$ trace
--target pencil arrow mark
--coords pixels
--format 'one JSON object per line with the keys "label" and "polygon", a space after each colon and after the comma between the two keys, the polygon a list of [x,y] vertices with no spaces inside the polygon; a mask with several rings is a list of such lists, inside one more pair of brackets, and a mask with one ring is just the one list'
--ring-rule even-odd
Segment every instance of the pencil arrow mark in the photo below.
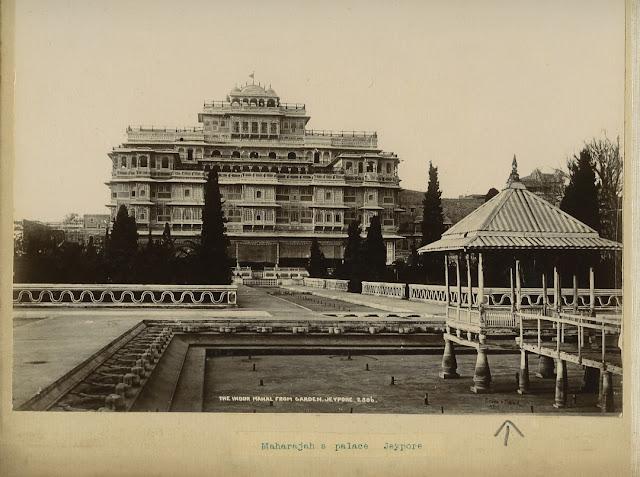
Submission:
{"label": "pencil arrow mark", "polygon": [[509,420],[505,420],[494,434],[494,437],[497,437],[506,425],[504,436],[504,446],[507,446],[510,433],[510,427],[513,427],[518,434],[522,437],[524,437],[524,435],[513,422]]}

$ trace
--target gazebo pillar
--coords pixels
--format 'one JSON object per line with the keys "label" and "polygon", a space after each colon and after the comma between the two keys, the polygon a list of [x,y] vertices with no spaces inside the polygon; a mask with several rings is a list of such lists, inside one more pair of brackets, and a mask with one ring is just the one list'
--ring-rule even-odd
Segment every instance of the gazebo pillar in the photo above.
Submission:
{"label": "gazebo pillar", "polygon": [[543,314],[545,317],[547,312],[548,306],[548,291],[547,286],[546,275],[543,271],[542,276],[542,294],[543,292],[542,298]]}
{"label": "gazebo pillar", "polygon": [[466,252],[466,261],[467,275],[468,297],[468,307],[467,314],[468,312],[469,323],[471,320],[471,310],[473,301],[472,290],[471,273],[470,258],[470,254]]}
{"label": "gazebo pillar", "polygon": [[590,316],[595,316],[595,283],[594,268],[590,266],[589,271],[589,306]]}
{"label": "gazebo pillar", "polygon": [[[520,330],[520,334],[522,341],[520,344],[521,350],[519,377],[519,383],[518,394],[525,394],[529,392],[529,387],[530,383],[529,378],[528,355],[526,351],[522,349],[524,338],[522,318],[518,318]],[[520,313],[522,297],[521,282],[520,261],[516,259],[515,264],[516,297],[516,310]]]}
{"label": "gazebo pillar", "polygon": [[462,290],[461,283],[460,264],[459,255],[457,254],[455,255],[456,275],[456,284],[458,297],[457,302],[457,319],[460,320],[460,310],[462,302]]}
{"label": "gazebo pillar", "polygon": [[578,309],[578,278],[576,274],[574,272],[573,277],[573,294],[573,314],[577,313]]}
{"label": "gazebo pillar", "polygon": [[484,306],[484,278],[483,261],[483,257],[482,253],[478,253],[478,296],[477,300],[478,308],[481,314]]}
{"label": "gazebo pillar", "polygon": [[444,258],[445,274],[445,292],[446,306],[449,307],[450,303],[450,294],[449,273],[448,260],[448,256],[445,252]]}

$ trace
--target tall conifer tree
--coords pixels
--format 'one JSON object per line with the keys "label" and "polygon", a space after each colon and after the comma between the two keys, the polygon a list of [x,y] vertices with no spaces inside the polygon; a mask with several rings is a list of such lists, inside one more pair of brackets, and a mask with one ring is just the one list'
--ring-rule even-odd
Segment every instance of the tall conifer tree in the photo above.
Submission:
{"label": "tall conifer tree", "polygon": [[580,153],[579,157],[575,158],[569,162],[570,180],[568,185],[565,190],[563,199],[560,204],[560,208],[574,217],[599,232],[600,230],[599,197],[594,164],[589,149],[585,147]]}
{"label": "tall conifer tree", "polygon": [[200,252],[200,268],[199,279],[200,283],[223,284],[229,284],[231,280],[231,261],[228,255],[228,249],[230,242],[226,234],[226,229],[218,178],[218,169],[215,167],[209,170],[204,190],[204,205],[202,215],[202,226]]}
{"label": "tall conifer tree", "polygon": [[444,221],[441,197],[441,192],[439,187],[438,170],[430,161],[429,166],[429,178],[427,190],[424,195],[423,204],[422,241],[423,245],[434,242],[440,239],[444,230]]}
{"label": "tall conifer tree", "polygon": [[383,239],[379,215],[374,215],[371,219],[365,242],[363,249],[363,256],[362,265],[364,266],[363,275],[367,280],[375,281],[384,280],[386,275],[386,247]]}

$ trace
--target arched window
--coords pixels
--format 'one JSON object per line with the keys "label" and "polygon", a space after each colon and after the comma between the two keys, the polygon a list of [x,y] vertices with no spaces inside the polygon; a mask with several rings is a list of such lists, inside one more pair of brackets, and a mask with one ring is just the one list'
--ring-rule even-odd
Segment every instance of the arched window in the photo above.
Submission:
{"label": "arched window", "polygon": [[258,152],[254,151],[251,151],[249,155],[250,158],[258,158]]}
{"label": "arched window", "polygon": [[326,222],[331,222],[331,214],[326,214]]}
{"label": "arched window", "polygon": [[391,168],[391,163],[386,163],[386,170],[387,174],[391,174],[392,166]]}
{"label": "arched window", "polygon": [[218,150],[213,150],[211,154],[212,157],[219,157],[221,156],[221,152]]}
{"label": "arched window", "polygon": [[232,154],[232,158],[240,158],[240,152],[238,151],[233,151]]}
{"label": "arched window", "polygon": [[257,105],[257,100],[255,99],[251,99],[249,102],[250,105],[255,106]]}
{"label": "arched window", "polygon": [[162,168],[169,168],[169,158],[167,157],[163,157],[162,160]]}
{"label": "arched window", "polygon": [[259,106],[263,107],[264,105],[264,100],[262,99],[260,99],[258,105],[259,103]]}
{"label": "arched window", "polygon": [[255,194],[256,198],[257,199],[263,198],[262,197],[262,191],[258,190],[257,190]]}
{"label": "arched window", "polygon": [[319,151],[315,151],[313,157],[314,163],[319,163],[320,161],[320,153]]}
{"label": "arched window", "polygon": [[276,158],[277,157],[275,152],[270,152],[268,155],[269,159],[271,159],[275,160]]}
{"label": "arched window", "polygon": [[131,160],[131,167],[133,168],[137,168],[137,159],[134,155]]}
{"label": "arched window", "polygon": [[363,168],[364,170],[363,162],[359,162],[358,165],[358,173],[362,174],[364,172]]}
{"label": "arched window", "polygon": [[122,156],[121,159],[121,166],[122,168],[126,168],[127,166],[127,160],[125,156]]}
{"label": "arched window", "polygon": [[193,160],[193,149],[189,148],[188,150],[187,148],[187,160]]}
{"label": "arched window", "polygon": [[140,159],[140,167],[147,167],[147,157],[145,156],[141,156]]}
{"label": "arched window", "polygon": [[267,106],[270,107],[275,107],[275,101],[273,99],[269,99],[267,102]]}
{"label": "arched window", "polygon": [[335,215],[335,220],[336,222],[340,222],[341,220],[341,216],[339,213]]}
{"label": "arched window", "polygon": [[291,160],[295,160],[297,157],[296,153],[294,152],[289,152],[287,157]]}

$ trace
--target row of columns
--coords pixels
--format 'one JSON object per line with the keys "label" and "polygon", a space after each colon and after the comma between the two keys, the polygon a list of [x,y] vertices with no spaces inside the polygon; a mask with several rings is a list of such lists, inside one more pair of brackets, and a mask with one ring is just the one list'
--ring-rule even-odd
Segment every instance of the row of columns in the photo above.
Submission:
{"label": "row of columns", "polygon": [[[568,386],[567,364],[566,360],[556,359],[539,354],[539,361],[536,376],[545,379],[555,378],[556,382],[555,391],[554,408],[564,408],[567,402]],[[605,413],[614,411],[613,398],[613,374],[609,371],[601,371],[597,368],[585,367],[582,391],[592,393],[599,391],[599,406]],[[477,355],[471,391],[475,393],[485,393],[489,391],[492,378],[486,349],[480,345],[477,349]],[[444,379],[456,379],[460,377],[457,371],[457,362],[455,352],[455,346],[452,340],[445,338],[445,345],[442,362],[442,369],[438,376]],[[522,350],[520,357],[520,368],[518,374],[518,387],[517,392],[522,395],[530,393],[529,366],[528,362],[529,352]]]}

